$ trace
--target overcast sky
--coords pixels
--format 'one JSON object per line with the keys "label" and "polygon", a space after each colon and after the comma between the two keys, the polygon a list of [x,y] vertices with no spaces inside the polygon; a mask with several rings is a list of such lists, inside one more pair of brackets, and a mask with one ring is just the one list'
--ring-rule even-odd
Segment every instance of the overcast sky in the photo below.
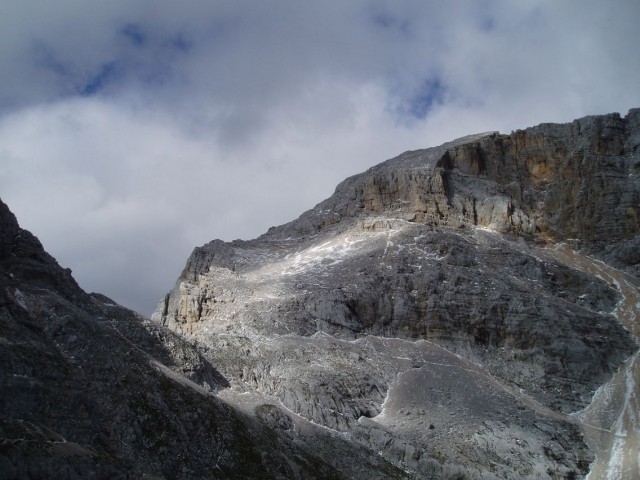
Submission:
{"label": "overcast sky", "polygon": [[493,130],[507,132],[544,122],[565,122],[584,115],[619,112],[640,106],[640,4],[638,0],[459,1],[345,0],[333,1],[95,0],[1,0],[0,13],[0,195],[17,216],[21,225],[34,233],[63,266],[70,267],[84,290],[101,292],[147,316],[173,284],[193,247],[215,239],[255,238],[272,226],[290,221],[331,194],[339,181],[404,151],[432,146],[467,134]]}

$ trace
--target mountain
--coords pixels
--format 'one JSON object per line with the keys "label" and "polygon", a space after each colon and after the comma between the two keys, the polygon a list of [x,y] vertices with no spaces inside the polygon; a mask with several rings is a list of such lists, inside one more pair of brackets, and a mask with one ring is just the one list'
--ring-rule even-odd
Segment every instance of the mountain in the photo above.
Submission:
{"label": "mountain", "polygon": [[[267,404],[258,410],[260,416],[250,415],[219,398],[215,393],[229,384],[195,347],[165,328],[139,316],[99,294],[87,294],[77,285],[68,269],[61,268],[33,235],[21,228],[5,204],[0,201],[0,477],[4,479],[87,478],[106,479],[129,478],[349,478],[349,466],[339,470],[294,440],[277,432],[289,423]],[[359,470],[375,479],[378,471],[398,476],[400,471],[374,454],[364,454],[333,433],[309,426],[307,434],[357,460]]]}
{"label": "mountain", "polygon": [[22,229],[6,205],[0,201],[0,470],[2,478],[217,478],[344,479],[441,478],[451,479],[566,478],[633,478],[640,475],[638,422],[640,366],[637,347],[640,300],[640,108],[622,117],[616,114],[584,118],[565,125],[546,124],[505,135],[490,133],[470,136],[433,148],[405,153],[340,183],[334,195],[289,224],[273,228],[256,240],[227,242],[216,240],[194,250],[173,289],[162,300],[150,321],[98,294],[84,292],[32,234]]}
{"label": "mountain", "polygon": [[638,277],[640,273],[640,109],[631,110],[624,118],[617,114],[588,117],[563,125],[546,124],[504,135],[495,132],[466,137],[439,147],[405,153],[340,183],[334,195],[289,224],[274,228],[255,241],[212,242],[194,250],[174,288],[160,303],[153,319],[194,344],[231,384],[219,397],[247,405],[274,404],[289,418],[302,418],[336,431],[417,477],[520,478],[580,478],[590,471],[628,469],[639,477],[636,416],[635,355],[611,381],[613,375],[637,349]]}

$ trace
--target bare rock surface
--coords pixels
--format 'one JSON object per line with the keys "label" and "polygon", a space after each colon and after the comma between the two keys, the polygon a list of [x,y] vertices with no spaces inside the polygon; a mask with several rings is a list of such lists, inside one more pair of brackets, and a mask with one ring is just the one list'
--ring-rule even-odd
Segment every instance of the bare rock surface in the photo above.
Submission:
{"label": "bare rock surface", "polygon": [[581,119],[565,125],[546,124],[505,135],[491,133],[469,136],[435,148],[405,153],[340,183],[334,195],[289,224],[273,228],[256,240],[225,243],[217,240],[194,250],[174,289],[159,304],[153,318],[196,345],[230,383],[220,395],[261,397],[285,412],[341,433],[419,478],[582,478],[595,458],[583,440],[584,425],[574,413],[587,407],[596,391],[637,348],[634,337],[620,324],[617,306],[623,300],[618,285],[545,253],[546,248],[562,242],[637,276],[640,192],[639,109],[621,117],[616,114]]}
{"label": "bare rock surface", "polygon": [[[44,478],[99,479],[130,478],[300,478],[353,478],[348,469],[341,472],[311,451],[253,416],[243,412],[216,397],[214,392],[229,385],[211,363],[189,343],[169,330],[117,305],[102,295],[86,293],[79,288],[68,270],[64,270],[42,248],[37,238],[20,228],[7,206],[0,202],[0,403],[0,476],[4,479]],[[362,459],[357,468],[363,478],[372,473],[371,478],[399,478],[403,473],[373,453],[356,450]],[[323,432],[315,432],[316,442],[333,441]],[[340,449],[347,455],[355,449],[343,440]]]}
{"label": "bare rock surface", "polygon": [[469,136],[434,148],[405,153],[340,183],[334,195],[289,224],[273,228],[256,240],[227,242],[216,240],[194,250],[173,289],[163,298],[150,322],[101,295],[85,293],[0,201],[0,470],[3,478],[201,478],[506,479],[583,478],[591,471],[591,480],[636,473],[640,432],[636,419],[640,364],[637,360],[640,208],[640,109],[633,109],[624,118],[616,114],[580,119],[565,125],[546,124],[505,135],[495,132]]}

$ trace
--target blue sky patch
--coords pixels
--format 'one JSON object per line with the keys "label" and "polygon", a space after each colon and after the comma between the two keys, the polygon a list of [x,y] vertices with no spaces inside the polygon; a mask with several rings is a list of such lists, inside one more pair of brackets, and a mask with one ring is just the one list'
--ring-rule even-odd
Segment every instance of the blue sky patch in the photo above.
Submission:
{"label": "blue sky patch", "polygon": [[128,41],[134,45],[139,47],[144,46],[147,41],[147,36],[140,25],[132,23],[128,23],[125,27],[122,28],[121,33]]}
{"label": "blue sky patch", "polygon": [[33,44],[32,50],[34,63],[38,67],[50,71],[57,75],[57,76],[68,77],[72,75],[72,69],[68,63],[61,60],[55,53],[52,48],[42,41],[38,41]]}
{"label": "blue sky patch", "polygon": [[398,16],[387,11],[377,10],[370,12],[370,17],[371,21],[375,26],[384,30],[395,31],[404,34],[408,34],[410,25],[409,20],[401,18]]}
{"label": "blue sky patch", "polygon": [[481,20],[480,27],[481,31],[486,32],[492,32],[496,27],[494,18],[488,17]]}
{"label": "blue sky patch", "polygon": [[193,43],[189,40],[183,35],[183,34],[179,33],[169,39],[168,43],[171,47],[180,52],[184,53],[188,53],[193,47]]}
{"label": "blue sky patch", "polygon": [[444,86],[439,78],[435,76],[435,78],[425,80],[420,89],[410,100],[408,110],[411,115],[419,119],[424,119],[432,107],[436,104],[442,103],[445,90]]}
{"label": "blue sky patch", "polygon": [[89,79],[80,90],[80,93],[84,96],[90,96],[95,94],[104,89],[108,83],[112,82],[118,75],[117,63],[112,61],[102,65],[98,73]]}

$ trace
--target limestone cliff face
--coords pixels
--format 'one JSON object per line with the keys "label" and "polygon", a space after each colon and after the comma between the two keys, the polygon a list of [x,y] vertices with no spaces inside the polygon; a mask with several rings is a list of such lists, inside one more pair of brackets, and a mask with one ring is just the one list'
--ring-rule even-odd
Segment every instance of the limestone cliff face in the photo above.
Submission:
{"label": "limestone cliff face", "polygon": [[[507,135],[492,133],[469,136],[435,148],[405,153],[340,183],[334,195],[289,224],[273,228],[255,241],[213,242],[195,249],[173,290],[164,298],[153,318],[196,344],[231,384],[223,393],[274,399],[284,408],[323,426],[352,435],[358,442],[419,477],[458,474],[478,478],[533,478],[582,477],[591,461],[575,418],[565,415],[587,407],[594,392],[636,348],[634,339],[620,324],[618,304],[627,298],[618,287],[559,257],[554,247],[560,241],[636,276],[624,281],[634,285],[639,272],[640,146],[640,109],[621,117],[617,114],[584,118],[565,125],[546,124]],[[498,409],[477,407],[489,403]]]}
{"label": "limestone cliff face", "polygon": [[632,109],[623,119],[617,114],[582,118],[569,124],[546,124],[505,135],[494,133],[467,137],[440,147],[406,153],[347,180],[338,186],[334,195],[292,224],[284,227],[308,233],[346,217],[358,216],[368,212],[383,213],[387,216],[444,227],[483,226],[502,232],[547,241],[579,240],[580,245],[614,260],[617,264],[637,273],[639,257],[630,250],[638,244],[638,232],[640,228],[640,109]]}

